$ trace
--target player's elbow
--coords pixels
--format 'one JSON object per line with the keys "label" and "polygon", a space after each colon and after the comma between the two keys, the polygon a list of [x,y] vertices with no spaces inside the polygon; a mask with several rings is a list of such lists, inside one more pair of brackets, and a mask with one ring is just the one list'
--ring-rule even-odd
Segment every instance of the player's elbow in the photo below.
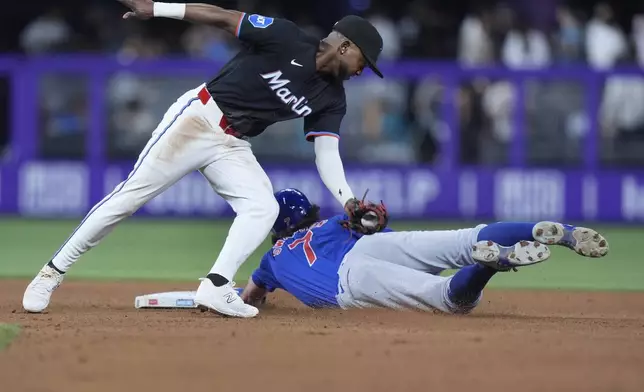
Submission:
{"label": "player's elbow", "polygon": [[315,158],[315,162],[316,166],[318,169],[319,172],[321,170],[319,169],[324,167],[324,157],[320,156],[323,154],[316,154]]}

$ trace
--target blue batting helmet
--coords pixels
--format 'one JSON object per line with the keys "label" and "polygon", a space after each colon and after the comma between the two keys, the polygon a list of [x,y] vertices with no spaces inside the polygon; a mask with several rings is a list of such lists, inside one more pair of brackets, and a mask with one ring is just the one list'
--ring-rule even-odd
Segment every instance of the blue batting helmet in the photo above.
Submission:
{"label": "blue batting helmet", "polygon": [[272,229],[273,233],[276,234],[296,226],[313,210],[313,206],[305,195],[299,190],[291,188],[287,188],[279,191],[274,194],[279,206],[279,215]]}

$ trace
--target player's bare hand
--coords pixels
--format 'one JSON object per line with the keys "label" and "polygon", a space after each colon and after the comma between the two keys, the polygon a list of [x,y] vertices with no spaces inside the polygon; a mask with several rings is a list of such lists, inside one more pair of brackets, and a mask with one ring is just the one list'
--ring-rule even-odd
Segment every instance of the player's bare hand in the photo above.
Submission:
{"label": "player's bare hand", "polygon": [[154,2],[151,0],[117,0],[122,4],[131,9],[131,11],[124,14],[123,19],[137,18],[143,20],[149,19],[153,17],[153,12]]}

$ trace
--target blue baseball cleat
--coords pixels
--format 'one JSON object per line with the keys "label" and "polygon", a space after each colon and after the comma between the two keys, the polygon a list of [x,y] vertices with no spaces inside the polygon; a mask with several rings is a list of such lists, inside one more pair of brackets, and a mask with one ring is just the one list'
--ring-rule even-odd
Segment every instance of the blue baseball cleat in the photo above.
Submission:
{"label": "blue baseball cleat", "polygon": [[502,246],[492,241],[480,241],[473,245],[471,254],[474,260],[481,264],[500,271],[516,270],[517,267],[521,267],[539,263],[546,260],[550,257],[550,250],[547,246],[535,241],[522,241],[512,246]]}
{"label": "blue baseball cleat", "polygon": [[580,255],[587,257],[599,258],[605,256],[608,252],[609,248],[607,240],[600,234],[596,231],[588,228],[565,225],[557,222],[543,221],[536,224],[533,228],[533,236],[535,240],[548,245],[561,245],[573,250]]}

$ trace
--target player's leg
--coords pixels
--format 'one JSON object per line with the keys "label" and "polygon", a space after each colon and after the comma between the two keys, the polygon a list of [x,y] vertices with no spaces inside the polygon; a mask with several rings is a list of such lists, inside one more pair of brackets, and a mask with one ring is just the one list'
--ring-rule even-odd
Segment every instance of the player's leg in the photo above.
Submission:
{"label": "player's leg", "polygon": [[539,222],[499,222],[490,224],[481,229],[478,235],[478,241],[492,241],[503,246],[511,246],[520,241],[530,241],[534,240],[547,245],[560,245],[568,248],[583,256],[592,257],[604,257],[608,252],[609,248],[608,243],[602,235],[593,229],[556,222],[546,221]]}
{"label": "player's leg", "polygon": [[463,267],[450,277],[443,277],[430,274],[397,264],[384,261],[379,258],[351,251],[346,256],[338,271],[340,279],[338,301],[343,308],[356,307],[366,307],[407,308],[425,310],[437,309],[449,313],[469,313],[479,303],[483,290],[494,275],[500,271],[505,271],[547,260],[551,254],[548,247],[537,242],[522,241],[508,251],[499,252],[497,247],[489,246],[480,246],[473,251],[473,258],[479,263]]}
{"label": "player's leg", "polygon": [[448,293],[448,297],[451,303],[461,307],[467,307],[478,301],[484,288],[492,277],[498,272],[507,272],[525,266],[531,265],[545,261],[551,256],[549,247],[537,241],[528,241],[522,240],[511,246],[500,245],[490,240],[476,243],[472,249],[472,256],[478,263],[458,270],[450,279]]}
{"label": "player's leg", "polygon": [[342,308],[361,308],[378,307],[394,309],[417,309],[427,311],[435,309],[450,313],[457,311],[448,298],[449,278],[430,274],[403,266],[368,257],[359,258],[354,255],[348,254],[338,271],[340,280],[337,301]]}
{"label": "player's leg", "polygon": [[[236,214],[235,218],[230,228],[225,242],[207,278],[202,281],[197,292],[196,302],[210,309],[227,315],[243,317],[254,317],[257,313],[257,309],[244,304],[233,289],[232,281],[239,268],[266,238],[279,213],[279,207],[274,197],[270,180],[252,153],[249,143],[227,135],[230,146],[225,155],[201,170],[202,174],[208,179],[214,190],[228,202]],[[236,301],[229,302],[225,299],[234,294]]]}
{"label": "player's leg", "polygon": [[428,273],[437,274],[446,269],[460,268],[476,263],[471,256],[471,248],[478,240],[478,233],[485,225],[480,225],[473,228],[454,230],[430,231],[407,231],[379,233],[361,237],[350,252],[355,252],[360,254]]}
{"label": "player's leg", "polygon": [[191,109],[191,105],[197,104],[194,99],[196,95],[189,92],[177,100],[169,109],[140,155],[133,169],[125,180],[116,186],[114,190],[92,208],[79,225],[29,285],[23,298],[23,307],[30,312],[40,312],[48,306],[53,291],[62,282],[65,272],[85,253],[97,245],[114,229],[117,224],[134,213],[144,204],[162,192],[188,173],[204,165],[201,161],[206,151],[201,145],[203,141],[190,140],[185,137],[186,133],[193,132],[194,125],[193,118],[195,114]]}
{"label": "player's leg", "polygon": [[364,237],[357,242],[356,247],[365,254],[370,254],[388,261],[430,273],[438,273],[445,269],[459,268],[476,263],[471,254],[471,247],[481,241],[492,241],[502,246],[511,247],[522,241],[538,241],[544,244],[565,246],[574,250],[579,254],[592,257],[601,257],[607,254],[608,244],[604,237],[592,229],[573,226],[555,222],[542,221],[544,222],[499,222],[467,229],[436,231],[415,231],[380,233]]}
{"label": "player's leg", "polygon": [[478,305],[484,288],[497,271],[493,268],[477,264],[468,266],[460,270],[454,275],[450,277],[437,276],[396,264],[373,259],[356,258],[354,262],[348,257],[339,271],[340,277],[340,285],[338,297],[338,302],[342,308],[361,308],[378,307],[394,309],[414,309],[426,311],[438,310],[448,313],[466,314],[470,312]]}
{"label": "player's leg", "polygon": [[605,237],[593,229],[584,227],[578,227],[571,225],[558,222],[543,221],[535,224],[532,230],[532,235],[534,239],[544,244],[551,245],[558,245],[566,247],[574,251],[580,255],[588,257],[603,257],[609,252],[609,244]]}

